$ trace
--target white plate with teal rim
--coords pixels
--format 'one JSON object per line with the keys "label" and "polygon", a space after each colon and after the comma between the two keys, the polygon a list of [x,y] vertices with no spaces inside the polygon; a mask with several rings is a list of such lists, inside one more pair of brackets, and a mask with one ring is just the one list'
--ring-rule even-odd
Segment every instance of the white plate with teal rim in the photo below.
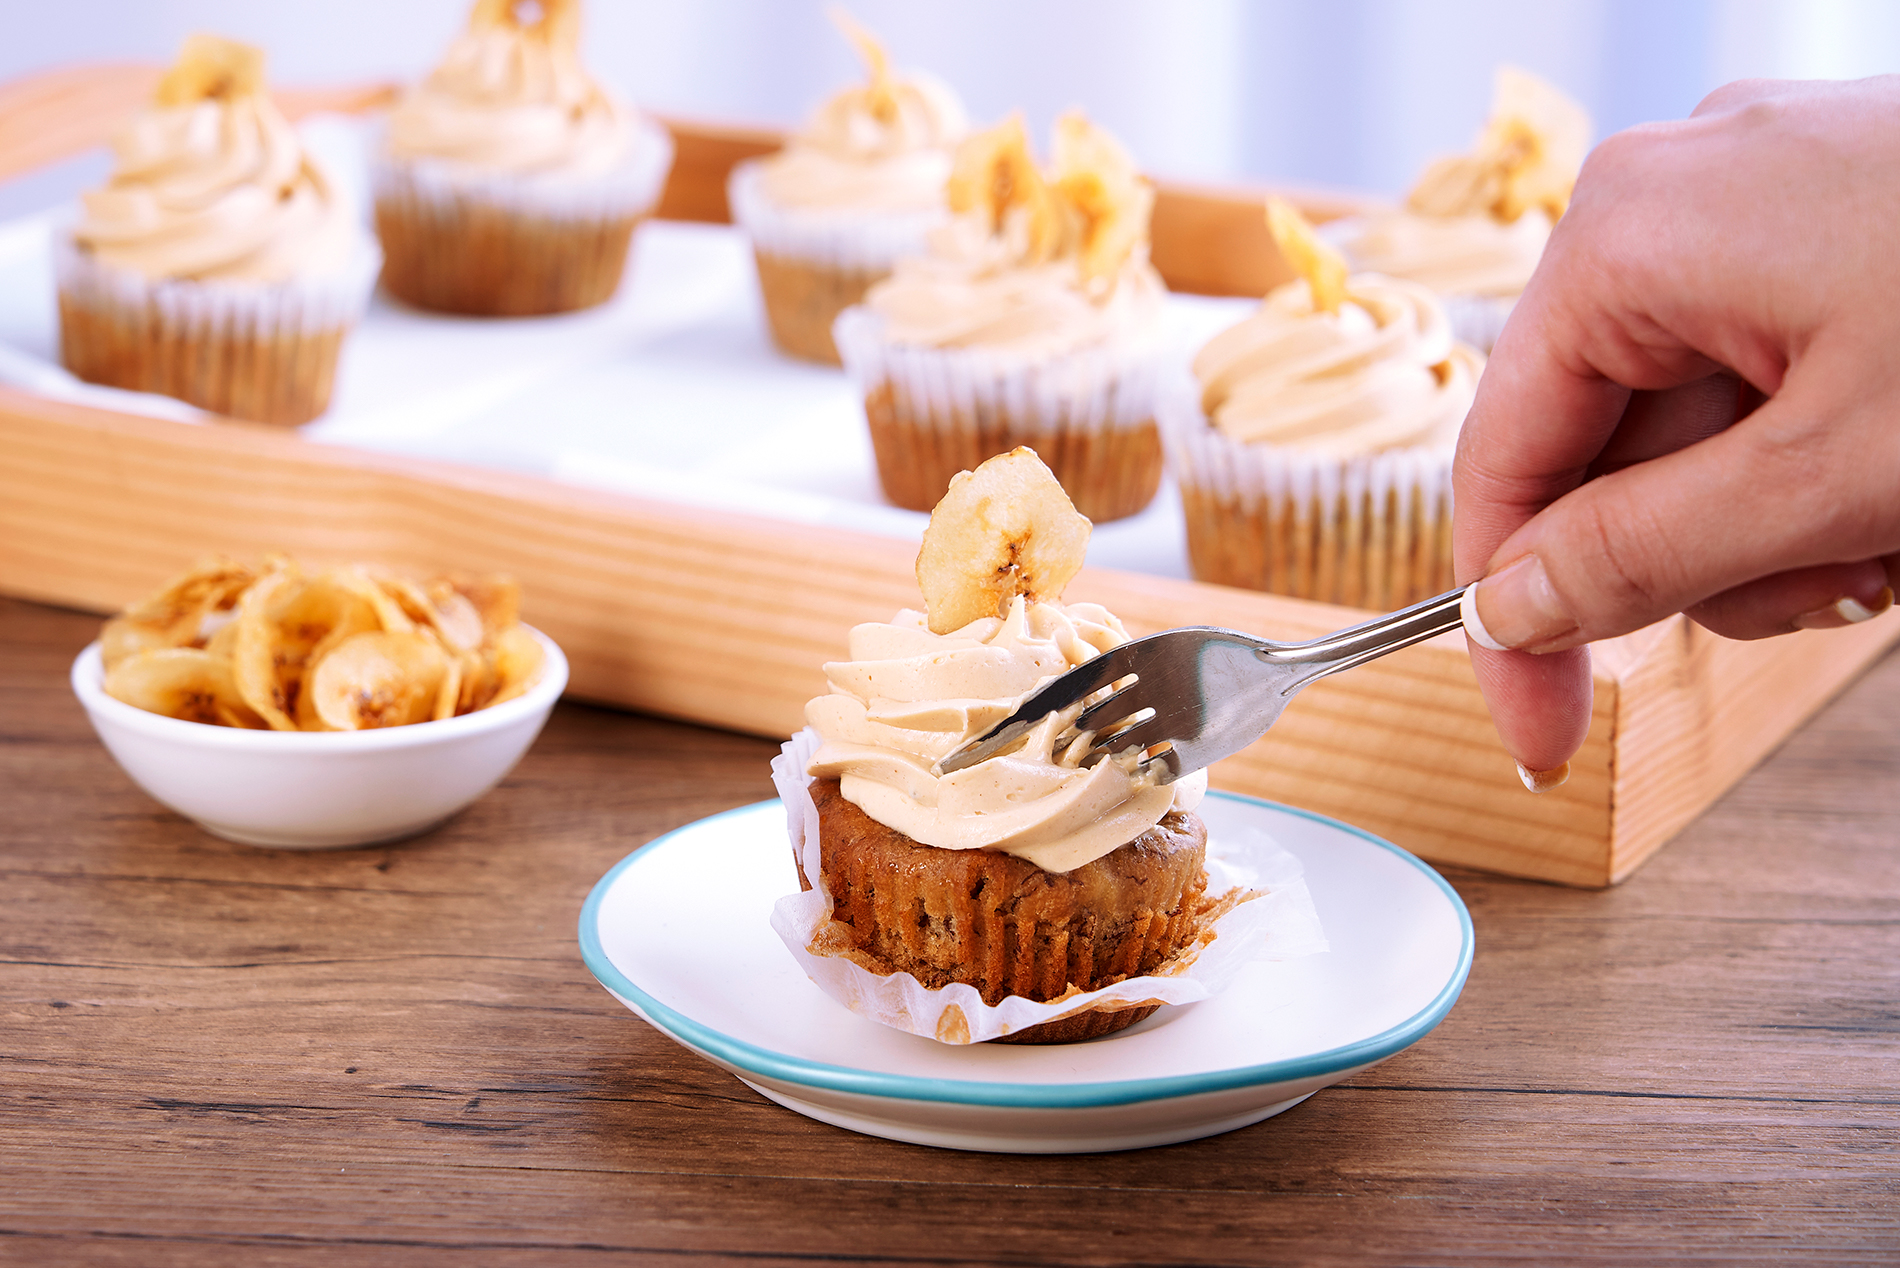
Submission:
{"label": "white plate with teal rim", "polygon": [[1164,1145],[1229,1131],[1265,1119],[1421,1040],[1447,1015],[1462,989],[1473,957],[1473,924],[1457,893],[1426,863],[1374,835],[1322,816],[1234,794],[1212,793],[1199,810],[1211,834],[1246,825],[1263,830],[1300,860],[1332,950],[1299,960],[1248,964],[1234,983],[1211,1000],[1169,1008],[1116,1035],[1072,1045],[946,1045],[862,1019],[829,998],[805,977],[769,925],[773,904],[797,884],[780,803],[763,802],[703,819],[657,839],[617,864],[594,888],[580,913],[579,936],[585,963],[609,992],[646,1021],[775,1102],[824,1122],[877,1136],[947,1148],[1029,1153],[1094,1152]]}

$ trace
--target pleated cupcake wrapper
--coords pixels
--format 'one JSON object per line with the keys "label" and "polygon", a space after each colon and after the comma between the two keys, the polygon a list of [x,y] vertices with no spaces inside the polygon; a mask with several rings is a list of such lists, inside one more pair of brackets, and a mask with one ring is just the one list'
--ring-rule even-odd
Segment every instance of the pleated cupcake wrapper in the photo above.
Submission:
{"label": "pleated cupcake wrapper", "polygon": [[815,950],[831,921],[832,901],[821,875],[818,809],[809,792],[813,780],[805,772],[821,741],[809,727],[791,738],[772,762],[773,780],[785,807],[791,846],[811,889],[786,896],[775,905],[771,925],[809,977],[825,994],[858,1015],[916,1035],[956,1044],[983,1042],[1087,1011],[1116,1011],[1151,1004],[1186,1004],[1209,998],[1229,984],[1246,963],[1296,959],[1328,949],[1299,861],[1254,829],[1207,841],[1208,896],[1255,890],[1260,894],[1238,902],[1214,923],[1211,934],[1158,973],[1123,980],[1111,986],[1045,1003],[1011,995],[996,1005],[985,1004],[976,989],[962,982],[931,990],[907,972],[878,976],[851,960]]}
{"label": "pleated cupcake wrapper", "polygon": [[176,333],[190,333],[199,338],[256,337],[325,333],[353,325],[364,313],[382,263],[382,252],[372,237],[364,234],[342,266],[322,274],[274,283],[158,278],[102,262],[63,232],[55,234],[55,272],[59,291],[66,299],[131,320],[136,312]]}
{"label": "pleated cupcake wrapper", "polygon": [[829,211],[786,207],[769,198],[762,186],[763,161],[753,160],[737,164],[729,177],[727,191],[732,220],[745,231],[759,253],[800,263],[868,275],[888,274],[897,259],[925,253],[929,231],[949,220],[948,207],[916,212],[866,211],[843,209]]}
{"label": "pleated cupcake wrapper", "polygon": [[61,321],[61,361],[83,380],[129,390],[161,393],[217,413],[278,425],[300,425],[320,415],[329,403],[341,343],[365,309],[383,259],[378,245],[365,233],[344,264],[323,274],[275,283],[153,278],[99,261],[62,232],[55,235],[55,266]]}
{"label": "pleated cupcake wrapper", "polygon": [[1516,296],[1442,295],[1440,298],[1455,337],[1489,355],[1517,302]]}
{"label": "pleated cupcake wrapper", "polygon": [[1236,442],[1209,425],[1190,386],[1165,394],[1161,411],[1163,433],[1186,511],[1189,552],[1195,579],[1377,610],[1392,610],[1451,588],[1450,529],[1452,504],[1450,448],[1417,447],[1349,458],[1326,457],[1272,444]]}
{"label": "pleated cupcake wrapper", "polygon": [[629,153],[617,169],[604,173],[588,175],[496,173],[438,159],[396,159],[383,154],[372,163],[372,185],[377,201],[397,201],[445,211],[466,200],[500,208],[525,217],[561,221],[615,221],[647,214],[658,205],[676,151],[670,132],[651,119],[640,118],[634,125],[636,134]]}
{"label": "pleated cupcake wrapper", "polygon": [[948,427],[960,419],[1003,417],[1019,431],[1102,430],[1139,425],[1154,420],[1161,347],[1158,338],[1142,338],[1040,358],[1029,358],[977,348],[945,348],[889,342],[884,319],[862,306],[842,312],[833,331],[848,374],[863,394],[888,385],[907,418],[935,420]]}

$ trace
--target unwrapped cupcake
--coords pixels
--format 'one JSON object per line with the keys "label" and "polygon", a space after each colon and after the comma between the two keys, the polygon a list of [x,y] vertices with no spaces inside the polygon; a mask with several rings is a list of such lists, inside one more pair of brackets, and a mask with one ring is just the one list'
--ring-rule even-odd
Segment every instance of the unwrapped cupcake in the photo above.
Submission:
{"label": "unwrapped cupcake", "polygon": [[1482,354],[1457,341],[1436,295],[1419,283],[1348,271],[1346,263],[1287,203],[1269,200],[1268,217],[1276,242],[1301,277],[1270,292],[1257,313],[1214,337],[1193,359],[1191,381],[1168,393],[1164,416],[1184,507],[1192,573],[1198,580],[1380,610],[1402,607],[1451,588],[1451,458],[1483,364]]}
{"label": "unwrapped cupcake", "polygon": [[769,326],[777,346],[792,355],[836,365],[840,362],[831,334],[834,319],[888,273],[898,257],[923,253],[928,231],[950,218],[944,189],[952,168],[952,148],[968,129],[964,109],[953,91],[935,78],[918,72],[894,73],[879,42],[836,9],[832,15],[862,54],[869,82],[842,91],[823,104],[780,153],[736,166],[727,185],[732,217],[751,238]]}
{"label": "unwrapped cupcake", "polygon": [[1148,259],[1148,228],[1154,193],[1120,143],[1073,111],[1057,120],[1052,167],[1046,174],[1033,160],[1020,117],[968,139],[959,147],[948,191],[955,219],[930,234],[927,254],[899,260],[893,273],[838,318],[833,332],[845,366],[862,394],[883,492],[897,506],[928,511],[942,497],[953,475],[1022,444],[1036,449],[1083,514],[1098,522],[1128,516],[1146,507],[1158,487],[1163,459],[1154,410],[1165,288]]}
{"label": "unwrapped cupcake", "polygon": [[1537,264],[1554,225],[1566,207],[1589,145],[1591,123],[1582,108],[1545,82],[1514,67],[1499,67],[1490,119],[1471,153],[1443,158],[1429,166],[1407,198],[1405,207],[1327,226],[1327,235],[1344,249],[1354,269],[1422,283],[1443,297],[1455,330],[1462,339],[1488,352]]}
{"label": "unwrapped cupcake", "polygon": [[620,283],[634,227],[657,206],[673,158],[671,134],[612,95],[594,80],[579,59],[579,0],[543,0],[536,6],[509,0],[477,0],[467,28],[429,77],[404,95],[390,116],[384,153],[374,171],[376,223],[388,260],[382,282],[393,295],[420,308],[473,315],[526,316],[583,309],[609,300]]}
{"label": "unwrapped cupcake", "polygon": [[773,770],[787,813],[801,890],[778,903],[773,926],[809,975],[831,996],[865,1017],[945,1042],[1067,1042],[1119,1031],[1166,1005],[1208,998],[1250,960],[1302,955],[1324,947],[1295,860],[1265,841],[1245,860],[1222,855],[1196,811],[1206,787],[1204,774],[1167,784],[1127,754],[1087,763],[1087,738],[1068,729],[1080,707],[1047,717],[1015,747],[962,770],[942,775],[936,763],[1010,714],[1023,697],[1065,671],[1127,641],[1121,622],[1097,604],[1061,602],[1062,589],[1080,566],[1090,529],[1034,454],[1022,448],[960,475],[932,517],[917,564],[928,609],[852,629],[847,660],[825,666],[831,690],[807,704],[808,729],[786,745]]}
{"label": "unwrapped cupcake", "polygon": [[341,343],[365,307],[381,259],[379,250],[266,93],[262,51],[216,37],[197,34],[161,81],[152,104],[132,119],[114,140],[115,166],[106,186],[83,195],[83,213],[55,245],[62,361],[75,375],[94,383],[166,394],[223,415],[290,426],[318,417],[328,405]]}

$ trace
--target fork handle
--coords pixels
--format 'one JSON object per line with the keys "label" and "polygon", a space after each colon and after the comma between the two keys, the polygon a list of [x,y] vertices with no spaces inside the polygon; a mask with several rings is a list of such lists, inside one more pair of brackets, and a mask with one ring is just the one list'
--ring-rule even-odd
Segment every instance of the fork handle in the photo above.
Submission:
{"label": "fork handle", "polygon": [[1283,665],[1310,667],[1310,672],[1299,675],[1296,686],[1347,669],[1462,626],[1461,601],[1466,587],[1460,587],[1428,600],[1309,642],[1262,648],[1257,653],[1264,660]]}

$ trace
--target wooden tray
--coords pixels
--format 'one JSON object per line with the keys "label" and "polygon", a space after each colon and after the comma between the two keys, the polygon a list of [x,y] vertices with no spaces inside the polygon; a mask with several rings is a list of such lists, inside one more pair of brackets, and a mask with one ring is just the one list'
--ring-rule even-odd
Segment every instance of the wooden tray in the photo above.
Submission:
{"label": "wooden tray", "polygon": [[[527,617],[566,648],[574,696],[774,737],[798,728],[805,700],[825,690],[820,664],[842,654],[848,627],[917,603],[911,546],[885,538],[595,492],[530,477],[308,444],[292,433],[244,425],[193,426],[86,408],[0,388],[0,593],[103,611],[125,605],[202,555],[283,549],[308,559],[375,558],[408,570],[507,569],[527,582]],[[1460,636],[1444,636],[1306,690],[1266,738],[1213,770],[1215,785],[1314,809],[1361,825],[1434,860],[1577,885],[1608,885],[1626,876],[1899,637],[1900,615],[1857,627],[1751,643],[1726,642],[1679,618],[1597,648],[1593,723],[1567,786],[1539,798],[1525,792],[1497,742]],[[1162,186],[1156,205],[1153,257],[1171,287],[1209,293],[1259,293],[1288,274],[1264,229],[1259,193]],[[69,70],[0,88],[0,179],[97,143],[150,89],[149,67]],[[1317,635],[1362,616],[1345,608],[1171,579],[1090,568],[1071,586],[1070,597],[1106,603],[1138,634],[1189,622],[1225,625],[1283,638]],[[670,123],[679,146],[661,215],[723,221],[725,173],[734,161],[775,147],[771,132]],[[287,109],[354,108],[383,100],[381,89],[286,95]],[[1351,200],[1294,194],[1317,219],[1353,210]]]}

